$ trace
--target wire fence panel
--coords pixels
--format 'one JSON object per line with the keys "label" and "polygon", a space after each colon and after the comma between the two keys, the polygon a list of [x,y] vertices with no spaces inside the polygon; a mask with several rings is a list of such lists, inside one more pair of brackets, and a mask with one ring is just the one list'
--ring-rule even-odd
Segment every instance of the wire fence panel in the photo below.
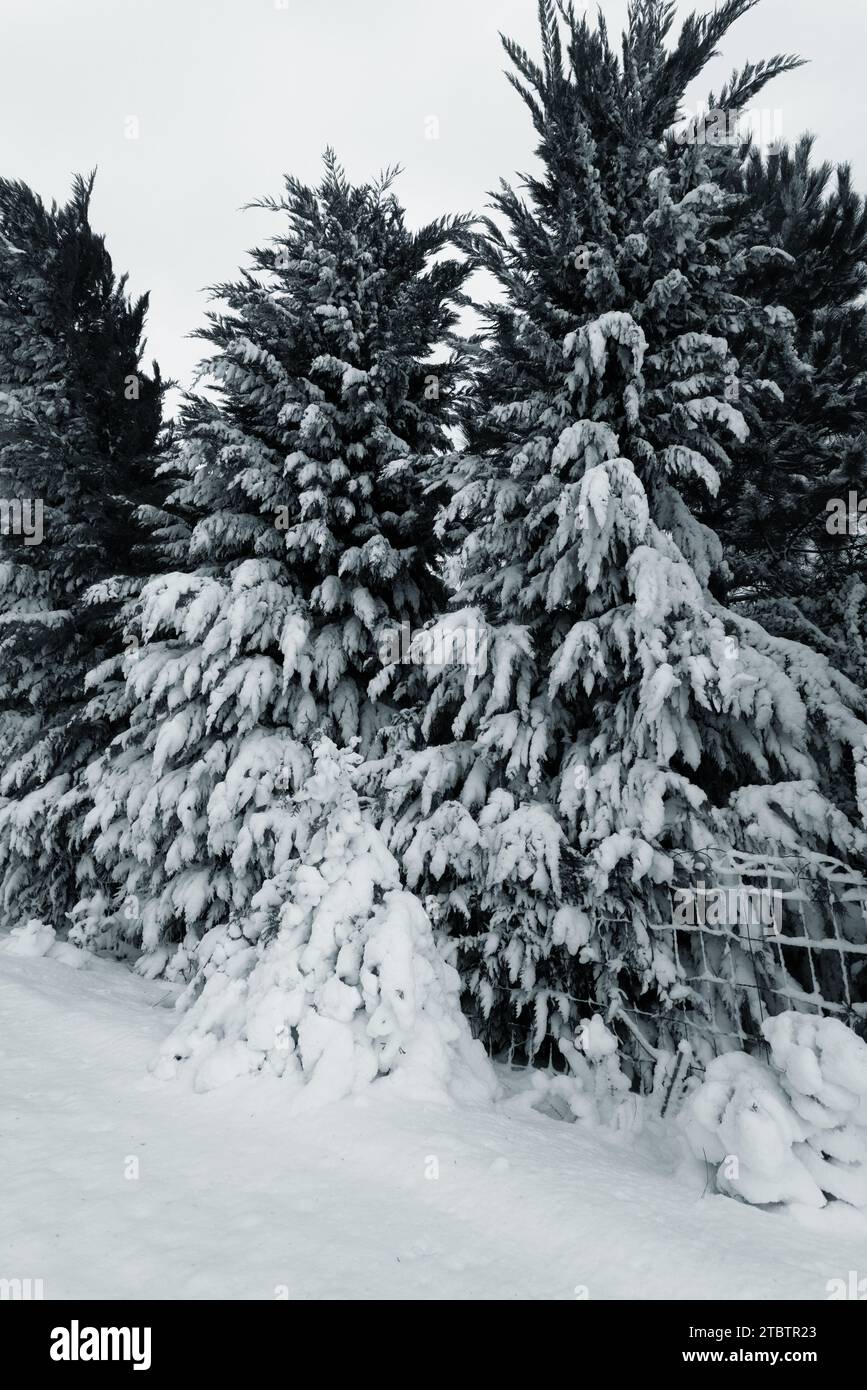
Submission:
{"label": "wire fence panel", "polygon": [[732,1048],[763,1051],[762,1021],[787,1009],[837,1017],[863,1036],[867,1028],[867,879],[840,862],[822,855],[775,857],[716,851],[699,856],[678,856],[683,882],[671,889],[672,921],[653,925],[652,932],[669,945],[685,995],[682,1005],[675,1004],[676,1033],[691,1045],[697,1065]]}
{"label": "wire fence panel", "polygon": [[[555,1004],[568,999],[573,1020],[602,1012],[621,1038],[623,1062],[638,1090],[648,1090],[684,1043],[689,1046],[690,1070],[699,1074],[713,1057],[734,1049],[767,1053],[761,1029],[764,1019],[784,1011],[812,1012],[837,1018],[867,1037],[867,879],[841,862],[822,855],[779,856],[751,855],[730,849],[676,854],[676,877],[668,892],[669,919],[647,924],[652,949],[673,962],[675,983],[652,1009],[551,992],[551,1025],[541,1030],[518,1016],[511,1026],[507,1057],[525,1062],[557,1056],[559,1039],[575,1028],[557,1016]],[[630,931],[629,920],[617,917],[600,930],[600,941],[616,940],[616,929]],[[514,1000],[517,1011],[531,1003],[525,990],[493,987]],[[471,1022],[483,1033],[484,1018],[471,1012]],[[602,960],[601,976],[610,963]]]}

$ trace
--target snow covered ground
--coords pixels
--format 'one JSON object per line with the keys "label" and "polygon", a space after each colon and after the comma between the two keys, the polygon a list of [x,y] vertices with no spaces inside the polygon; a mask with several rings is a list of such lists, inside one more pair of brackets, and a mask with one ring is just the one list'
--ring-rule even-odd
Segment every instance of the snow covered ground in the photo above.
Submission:
{"label": "snow covered ground", "polygon": [[867,1220],[841,1204],[801,1220],[790,1212],[776,1215],[702,1192],[701,1176],[680,1172],[677,1146],[655,1131],[632,1135],[591,1132],[544,1117],[400,1102],[373,1086],[369,1100],[340,1103],[299,1119],[287,1118],[278,1081],[250,1077],[204,1095],[148,1075],[147,1066],[174,1020],[162,985],[143,981],[118,964],[90,959],[76,972],[63,959],[2,956],[0,963],[0,1278],[42,1278],[46,1298],[385,1298],[394,1299],[827,1298],[826,1281],[867,1269]]}

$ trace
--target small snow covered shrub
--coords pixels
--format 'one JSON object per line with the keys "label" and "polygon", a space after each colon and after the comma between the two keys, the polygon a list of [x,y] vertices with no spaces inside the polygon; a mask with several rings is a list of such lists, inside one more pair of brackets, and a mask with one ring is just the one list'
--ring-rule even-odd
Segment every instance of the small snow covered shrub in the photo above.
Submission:
{"label": "small snow covered shrub", "polygon": [[536,1108],[562,1119],[572,1119],[592,1125],[604,1125],[614,1128],[633,1128],[638,1122],[638,1098],[630,1093],[629,1081],[620,1068],[618,1037],[605,1024],[601,1014],[581,1021],[573,1041],[564,1036],[558,1039],[559,1050],[569,1066],[565,1073],[540,1070],[532,1072],[529,1088],[508,1104],[513,1111]]}
{"label": "small snow covered shrub", "polygon": [[691,1152],[715,1167],[717,1191],[756,1204],[796,1201],[815,1206],[825,1205],[823,1196],[798,1158],[795,1146],[804,1143],[804,1132],[772,1070],[762,1061],[738,1051],[716,1058],[708,1065],[704,1082],[691,1097],[681,1118]]}
{"label": "small snow covered shrub", "polygon": [[867,1044],[839,1020],[789,1012],[766,1021],[762,1029],[770,1045],[772,1064],[779,1075],[781,1086],[806,1130],[806,1142],[798,1157],[824,1194],[858,1205],[867,1205]]}
{"label": "small snow covered shrub", "polygon": [[404,1091],[427,1098],[487,1099],[494,1094],[493,1074],[481,1044],[473,1040],[460,1009],[458,975],[439,955],[429,918],[418,898],[402,889],[397,864],[376,828],[364,819],[351,775],[361,758],[323,738],[316,746],[314,773],[290,802],[294,838],[290,860],[254,897],[252,914],[206,933],[197,951],[197,973],[182,1001],[189,1011],[165,1045],[158,1073],[170,1076],[185,1058],[193,1065],[195,1089],[206,1090],[251,1071],[265,1070],[291,1082],[294,1109],[307,1109],[358,1092],[378,1076],[387,1075]]}
{"label": "small snow covered shrub", "polygon": [[837,1019],[788,1012],[765,1021],[761,1028],[770,1046],[770,1064],[737,1051],[715,1059],[708,1066],[704,1082],[691,1096],[680,1118],[691,1152],[716,1167],[716,1190],[754,1204],[795,1202],[821,1208],[832,1197],[860,1206],[867,1202],[867,1045]]}

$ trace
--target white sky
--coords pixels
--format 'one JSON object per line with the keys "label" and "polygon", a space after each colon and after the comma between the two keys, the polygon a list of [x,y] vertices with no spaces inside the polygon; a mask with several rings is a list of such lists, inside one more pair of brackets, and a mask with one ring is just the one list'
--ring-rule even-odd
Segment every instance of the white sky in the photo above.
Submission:
{"label": "white sky", "polygon": [[[106,238],[117,271],[129,270],[132,291],[151,290],[148,356],[157,356],[163,372],[186,385],[203,346],[185,336],[202,321],[207,284],[234,277],[248,247],[266,239],[279,220],[271,213],[239,210],[244,202],[280,190],[284,171],[317,182],[322,150],[330,142],[357,183],[395,162],[406,168],[396,188],[413,226],[445,212],[480,211],[497,180],[529,165],[534,133],[523,104],[504,79],[500,29],[536,53],[536,0],[0,0],[2,174],[29,182],[47,200],[65,198],[73,173],[99,166],[92,220]],[[781,111],[786,140],[812,129],[820,157],[853,163],[857,187],[867,186],[863,61],[867,23],[865,0],[765,0],[735,28],[693,98],[697,102],[743,61],[795,50],[812,63],[768,87],[761,100]],[[601,0],[612,37],[619,33],[626,0]],[[125,138],[129,116],[139,119],[139,139]],[[432,116],[439,122],[437,139],[430,138]],[[680,10],[711,8],[701,0]]]}

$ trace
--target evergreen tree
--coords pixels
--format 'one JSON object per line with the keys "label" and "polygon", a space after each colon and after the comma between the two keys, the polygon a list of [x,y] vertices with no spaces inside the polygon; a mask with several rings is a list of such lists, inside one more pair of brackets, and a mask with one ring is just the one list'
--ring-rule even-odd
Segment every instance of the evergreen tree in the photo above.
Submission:
{"label": "evergreen tree", "polygon": [[[867,523],[857,511],[867,472],[867,311],[860,301],[867,286],[867,212],[863,199],[853,190],[849,166],[839,167],[830,193],[831,165],[811,163],[812,138],[804,136],[795,147],[766,155],[753,148],[728,157],[725,183],[743,195],[740,219],[767,251],[735,257],[737,287],[743,298],[771,311],[731,339],[743,372],[763,376],[773,353],[772,376],[779,389],[778,397],[768,398],[744,445],[732,451],[732,468],[705,517],[723,540],[728,568],[726,599],[773,631],[815,647],[864,687],[867,682]],[[779,352],[782,322],[789,351]]]}
{"label": "evergreen tree", "polygon": [[[736,404],[729,386],[742,380],[729,341],[764,310],[738,294],[731,263],[746,250],[732,230],[742,198],[713,180],[713,155],[699,142],[665,146],[687,83],[700,73],[722,36],[754,0],[728,0],[707,17],[689,16],[673,49],[665,47],[675,7],[664,0],[634,0],[618,58],[601,17],[595,31],[567,4],[540,0],[543,65],[504,40],[539,139],[540,172],[525,178],[526,199],[504,183],[473,251],[502,288],[503,301],[488,306],[466,455],[449,459],[451,494],[441,533],[459,547],[462,581],[455,603],[464,624],[477,623],[488,666],[438,669],[413,751],[404,752],[386,775],[393,812],[388,834],[420,892],[433,895],[459,957],[471,1007],[494,1046],[505,1042],[517,1018],[532,1053],[548,1032],[570,1032],[585,1007],[640,1007],[658,1016],[698,999],[682,979],[668,934],[653,929],[672,920],[671,890],[691,856],[730,846],[757,852],[822,850],[858,862],[867,843],[859,824],[867,797],[864,696],[813,650],[772,636],[753,620],[723,605],[724,561],[720,539],[696,516],[699,493],[716,494],[738,447],[780,389],[750,369]],[[796,60],[777,58],[736,73],[724,94],[737,111]],[[778,353],[789,351],[784,313]]]}
{"label": "evergreen tree", "polygon": [[[41,917],[59,927],[75,901],[81,824],[81,770],[111,737],[111,708],[90,705],[85,694],[85,672],[118,650],[117,616],[128,596],[155,567],[161,544],[171,547],[171,525],[159,509],[164,489],[157,479],[163,387],[156,364],[150,376],[141,366],[147,297],[129,300],[125,278],[116,277],[103,239],[89,225],[92,178],[77,178],[67,205],[47,207],[25,184],[0,179],[0,489],[3,512],[0,545],[0,844],[3,910],[15,920]],[[161,536],[150,530],[153,523],[166,524]]]}
{"label": "evergreen tree", "polygon": [[356,737],[365,756],[377,754],[390,723],[413,696],[414,667],[400,663],[401,624],[415,629],[439,610],[443,601],[433,531],[437,495],[427,490],[425,457],[448,446],[457,360],[433,362],[432,351],[449,333],[466,266],[439,254],[466,224],[443,219],[410,233],[386,175],[374,184],[351,187],[331,153],[318,189],[287,179],[285,198],[265,204],[286,216],[289,225],[269,247],[253,252],[253,268],[214,292],[227,308],[213,312],[201,336],[217,350],[205,365],[212,393],[189,401],[182,424],[178,466],[186,477],[175,500],[196,515],[186,571],[155,579],[144,591],[125,679],[128,728],[91,770],[93,850],[106,882],[80,906],[80,937],[94,943],[145,948],[140,969],[186,971],[198,935],[246,911],[262,884],[283,868],[292,846],[293,816],[281,792],[300,790],[311,770],[310,741],[319,730],[343,747]]}

